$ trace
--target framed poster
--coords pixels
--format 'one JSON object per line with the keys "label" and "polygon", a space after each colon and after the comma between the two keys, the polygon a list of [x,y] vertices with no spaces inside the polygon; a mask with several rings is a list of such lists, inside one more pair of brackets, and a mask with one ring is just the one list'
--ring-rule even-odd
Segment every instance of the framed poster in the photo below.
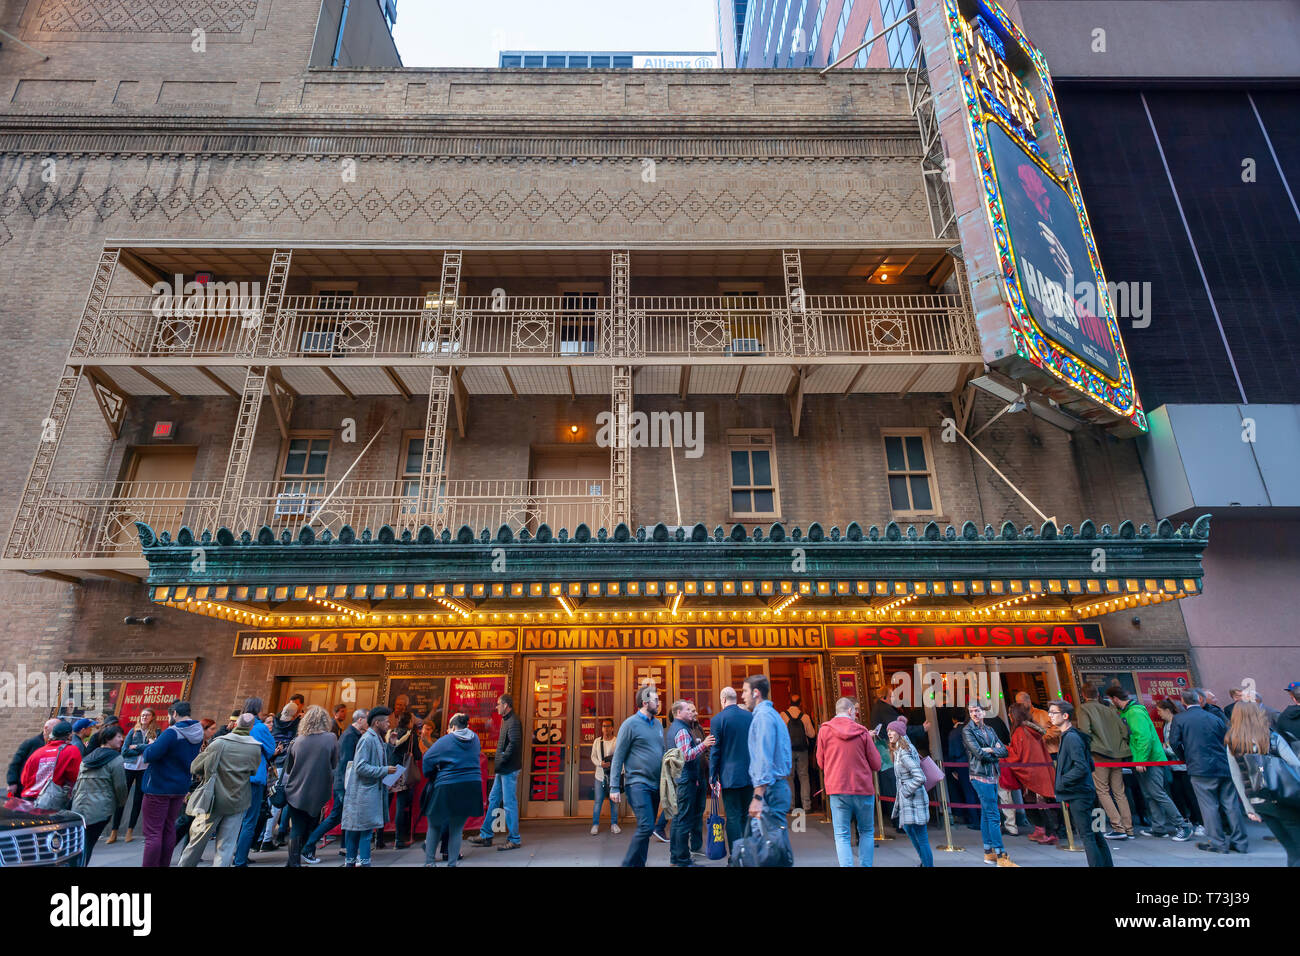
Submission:
{"label": "framed poster", "polygon": [[147,707],[154,710],[158,730],[165,728],[168,722],[167,708],[174,700],[188,700],[198,660],[172,661],[109,661],[73,660],[64,662],[58,713],[75,716],[115,713],[124,727],[131,727],[141,711]]}

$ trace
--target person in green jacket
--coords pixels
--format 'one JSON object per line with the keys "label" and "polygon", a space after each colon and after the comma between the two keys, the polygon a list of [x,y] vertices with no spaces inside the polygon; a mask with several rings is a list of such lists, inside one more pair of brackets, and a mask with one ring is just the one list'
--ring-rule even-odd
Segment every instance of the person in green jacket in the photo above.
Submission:
{"label": "person in green jacket", "polygon": [[[1143,836],[1156,837],[1172,836],[1173,841],[1184,842],[1190,838],[1194,829],[1177,809],[1167,791],[1170,778],[1168,768],[1163,766],[1134,767],[1152,821],[1152,828],[1139,831]],[[1129,748],[1135,763],[1165,761],[1167,757],[1149,713],[1141,703],[1131,699],[1121,687],[1113,685],[1105,692],[1129,728]]]}
{"label": "person in green jacket", "polygon": [[125,804],[128,791],[125,768],[120,752],[125,738],[121,726],[113,725],[101,738],[99,746],[84,758],[74,787],[71,808],[85,819],[85,848],[81,866],[88,866],[93,849],[100,835],[117,810]]}
{"label": "person in green jacket", "polygon": [[[1130,760],[1129,729],[1114,708],[1102,702],[1095,686],[1085,682],[1081,687],[1083,700],[1077,711],[1077,728],[1088,738],[1095,761],[1099,763]],[[1103,836],[1112,840],[1135,839],[1133,821],[1121,766],[1096,766],[1093,772],[1093,780],[1099,804],[1104,810],[1111,827]]]}

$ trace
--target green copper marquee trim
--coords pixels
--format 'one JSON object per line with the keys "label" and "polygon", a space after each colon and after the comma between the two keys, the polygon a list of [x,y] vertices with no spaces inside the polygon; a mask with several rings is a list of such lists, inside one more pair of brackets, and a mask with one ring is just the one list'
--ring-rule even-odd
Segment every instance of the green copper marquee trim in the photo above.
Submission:
{"label": "green copper marquee trim", "polygon": [[773,523],[768,529],[718,526],[710,533],[702,523],[670,532],[664,524],[632,531],[625,525],[593,532],[584,524],[555,534],[543,523],[534,534],[502,526],[494,536],[485,529],[477,534],[468,527],[436,534],[429,526],[398,532],[386,525],[374,532],[344,526],[338,535],[305,527],[295,536],[286,530],[278,536],[267,526],[237,535],[225,527],[197,534],[183,526],[174,539],[137,521],[136,527],[150,568],[149,585],[260,583],[445,582],[489,581],[500,582],[769,578],[800,581],[830,578],[920,580],[924,579],[1119,578],[1195,579],[1199,590],[1202,552],[1209,542],[1209,514],[1189,525],[1160,520],[1155,530],[1126,520],[1115,530],[1086,519],[1077,530],[1045,523],[1037,530],[1004,522],[1000,531],[966,522],[960,529],[931,522],[919,529],[890,522],[883,530],[852,523],[843,532],[814,523],[806,531]]}

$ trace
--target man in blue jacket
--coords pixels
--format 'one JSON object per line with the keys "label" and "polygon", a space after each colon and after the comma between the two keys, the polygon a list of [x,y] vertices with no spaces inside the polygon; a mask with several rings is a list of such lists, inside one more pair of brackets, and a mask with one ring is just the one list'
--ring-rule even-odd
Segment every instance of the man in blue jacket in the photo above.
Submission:
{"label": "man in blue jacket", "polygon": [[199,751],[203,736],[203,725],[190,717],[190,704],[186,701],[176,700],[169,707],[169,725],[144,751],[144,759],[148,764],[143,777],[142,823],[145,839],[142,867],[169,867],[176,840],[175,823],[183,808],[191,781],[190,766]]}
{"label": "man in blue jacket", "polygon": [[268,760],[275,755],[275,742],[271,732],[265,725],[261,716],[263,699],[254,697],[245,701],[243,713],[253,714],[255,718],[250,735],[261,745],[262,755],[257,772],[250,778],[252,787],[250,804],[245,812],[232,864],[235,868],[248,866],[248,855],[252,845],[266,792]]}
{"label": "man in blue jacket", "polygon": [[713,749],[710,774],[713,791],[721,797],[724,809],[728,850],[734,841],[744,835],[747,808],[753,797],[753,787],[749,775],[750,756],[748,742],[749,729],[753,716],[748,710],[738,705],[736,691],[730,685],[721,690],[721,712],[711,721],[710,730],[716,741]]}
{"label": "man in blue jacket", "polygon": [[[1176,715],[1168,731],[1168,742],[1178,759],[1186,763],[1188,775],[1196,796],[1206,834],[1206,840],[1197,844],[1198,849],[1212,853],[1247,852],[1248,842],[1240,801],[1232,784],[1225,742],[1227,726],[1221,718],[1202,706],[1198,690],[1188,689],[1181,693],[1186,710]],[[1220,820],[1220,809],[1227,814],[1231,838],[1226,840]]]}

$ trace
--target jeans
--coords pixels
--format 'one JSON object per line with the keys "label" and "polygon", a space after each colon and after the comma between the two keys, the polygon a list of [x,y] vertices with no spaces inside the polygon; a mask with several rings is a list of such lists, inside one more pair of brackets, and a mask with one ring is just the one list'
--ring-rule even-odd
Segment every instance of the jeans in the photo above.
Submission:
{"label": "jeans", "polygon": [[493,836],[492,828],[494,812],[499,806],[505,808],[509,842],[520,843],[517,783],[520,771],[505,774],[497,773],[490,792],[488,805],[479,837],[484,840],[490,840]]}
{"label": "jeans", "polygon": [[792,754],[792,761],[791,772],[786,781],[793,792],[796,775],[799,783],[799,799],[800,805],[806,812],[810,809],[811,801],[811,786],[809,772],[810,759],[808,750],[794,750]]}
{"label": "jeans", "polygon": [[[143,790],[142,783],[145,770],[133,770],[127,769],[125,772],[128,790],[133,792],[130,796],[131,810],[127,825],[128,829],[134,830],[138,823],[142,806]],[[116,808],[112,820],[112,830],[118,830],[126,807],[126,802]]]}
{"label": "jeans", "polygon": [[202,815],[195,818],[191,826],[187,843],[181,854],[180,863],[181,867],[197,867],[209,840],[214,837],[216,844],[213,867],[229,867],[235,844],[241,832],[242,814],[233,813],[217,817]]}
{"label": "jeans", "polygon": [[859,867],[872,867],[874,857],[874,796],[853,794],[830,794],[829,803],[833,824],[835,848],[839,867],[853,867],[853,853],[851,843],[851,823],[856,820],[859,836]]}
{"label": "jeans", "polygon": [[317,824],[318,816],[292,806],[288,804],[285,809],[289,822],[288,859],[286,865],[292,867],[301,866],[301,854],[304,847],[308,845],[307,841],[308,837]]}
{"label": "jeans", "polygon": [[435,864],[439,845],[445,838],[448,866],[456,866],[460,855],[463,831],[468,817],[461,816],[449,818],[438,823],[430,821],[425,840],[425,849],[426,865],[431,866]]}
{"label": "jeans", "polygon": [[982,843],[985,853],[991,850],[1001,853],[1005,852],[1000,825],[997,801],[997,785],[972,779],[972,783],[981,805],[980,822]]}
{"label": "jeans", "polygon": [[109,821],[106,819],[95,823],[87,824],[85,830],[84,854],[83,854],[81,866],[84,867],[88,866],[93,850],[95,844],[103,830]]}
{"label": "jeans", "polygon": [[[1008,829],[1015,828],[1027,828],[1030,824],[1026,811],[1022,809],[1015,809],[1004,806],[1001,810],[1003,822]],[[1026,802],[1023,791],[1019,789],[1009,789],[998,786],[998,795],[1000,803],[1022,804]]]}
{"label": "jeans", "polygon": [[251,783],[251,802],[244,815],[234,858],[233,865],[237,867],[247,865],[249,852],[257,832],[257,826],[263,805],[266,788],[266,784]]}
{"label": "jeans", "polygon": [[934,867],[933,854],[928,838],[927,826],[923,824],[907,824],[903,828],[916,850],[922,867]]}
{"label": "jeans", "polygon": [[1094,795],[1087,796],[1068,801],[1066,805],[1075,834],[1075,838],[1081,843],[1086,855],[1089,867],[1114,867],[1113,861],[1108,843],[1101,832],[1093,829],[1092,822],[1093,811],[1098,804]]}
{"label": "jeans", "polygon": [[[788,814],[790,813],[792,801],[790,788],[785,779],[779,779],[767,785],[764,795],[761,818],[765,828],[771,831],[786,827]],[[790,865],[793,866],[793,850]]]}
{"label": "jeans", "polygon": [[691,861],[691,847],[692,821],[696,812],[703,805],[703,792],[701,782],[692,774],[686,774],[676,782],[677,812],[671,832],[670,841],[670,864],[676,866],[688,865]]}
{"label": "jeans", "polygon": [[609,785],[605,780],[595,779],[594,784],[594,808],[592,822],[592,826],[598,826],[603,805],[608,801],[609,809],[609,817],[611,825],[615,825],[618,820],[620,806],[609,800]]}
{"label": "jeans", "polygon": [[142,804],[142,821],[145,839],[142,867],[170,867],[176,840],[175,822],[184,807],[186,798],[185,794],[169,795],[145,794]]}
{"label": "jeans", "polygon": [[[1224,853],[1230,848],[1243,853],[1247,852],[1248,844],[1242,807],[1230,777],[1211,777],[1189,774],[1196,797],[1199,804],[1208,843]],[[1220,807],[1226,813],[1230,829],[1229,834],[1225,837],[1220,818]]]}
{"label": "jeans", "polygon": [[310,855],[315,856],[316,847],[321,839],[332,829],[340,823],[342,817],[344,800],[344,788],[336,782],[332,794],[333,801],[330,812],[326,818],[309,835],[306,840],[305,849]]}
{"label": "jeans", "polygon": [[1300,813],[1287,807],[1275,805],[1257,806],[1256,811],[1264,823],[1286,851],[1286,867],[1300,867]]}
{"label": "jeans", "polygon": [[1152,834],[1172,833],[1189,825],[1169,796],[1167,790],[1166,767],[1150,767],[1138,775],[1139,785],[1144,795],[1151,821]]}
{"label": "jeans", "polygon": [[645,867],[650,838],[655,824],[655,809],[652,788],[644,784],[632,783],[622,795],[630,803],[636,818],[637,826],[621,865],[625,867]]}
{"label": "jeans", "polygon": [[409,845],[412,841],[413,824],[417,818],[413,811],[413,807],[416,791],[408,782],[407,788],[394,794],[396,811],[395,818],[395,841],[398,846]]}
{"label": "jeans", "polygon": [[345,849],[345,864],[350,865],[359,862],[361,866],[370,866],[371,861],[372,831],[343,830]]}
{"label": "jeans", "polygon": [[729,851],[736,840],[742,838],[747,831],[748,808],[753,798],[753,786],[736,788],[723,788],[721,793],[726,825],[726,838]]}

